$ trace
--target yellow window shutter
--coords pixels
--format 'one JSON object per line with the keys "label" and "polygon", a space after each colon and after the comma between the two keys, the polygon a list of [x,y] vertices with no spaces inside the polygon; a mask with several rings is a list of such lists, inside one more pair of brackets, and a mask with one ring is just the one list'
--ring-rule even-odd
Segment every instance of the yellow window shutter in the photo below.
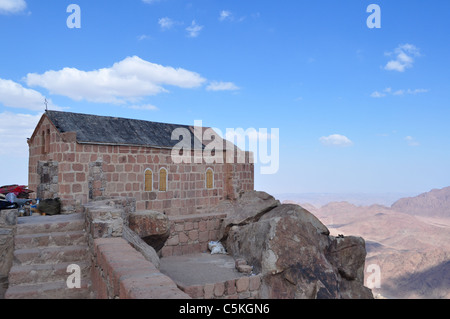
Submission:
{"label": "yellow window shutter", "polygon": [[165,169],[161,169],[160,171],[159,182],[159,191],[167,191],[167,187],[166,183],[167,179],[167,171]]}
{"label": "yellow window shutter", "polygon": [[151,170],[146,170],[145,173],[145,191],[147,192],[149,192],[153,191],[153,187],[152,182],[153,179],[152,172]]}
{"label": "yellow window shutter", "polygon": [[213,171],[210,169],[208,169],[206,173],[206,183],[207,189],[212,189],[213,187]]}

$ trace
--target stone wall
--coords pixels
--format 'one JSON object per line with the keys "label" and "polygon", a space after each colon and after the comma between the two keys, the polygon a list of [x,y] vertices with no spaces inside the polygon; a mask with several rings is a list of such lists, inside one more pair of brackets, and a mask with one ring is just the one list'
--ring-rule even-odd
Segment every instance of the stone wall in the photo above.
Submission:
{"label": "stone wall", "polygon": [[185,217],[169,217],[171,227],[170,236],[161,251],[162,257],[177,256],[188,254],[204,252],[208,251],[208,243],[211,241],[217,241],[218,239],[221,224],[226,215],[227,214],[209,214],[207,215],[196,215]]}
{"label": "stone wall", "polygon": [[12,266],[13,262],[14,244],[14,235],[17,222],[17,218],[18,214],[17,210],[0,210],[0,299],[3,299],[5,293],[8,286],[8,275],[9,271]]}
{"label": "stone wall", "polygon": [[244,276],[239,278],[226,281],[225,282],[209,283],[203,285],[187,286],[179,285],[179,288],[192,298],[195,299],[260,299],[261,275],[254,275],[252,276]]}
{"label": "stone wall", "polygon": [[[44,116],[29,141],[29,189],[35,190],[51,187],[46,184],[42,186],[43,172],[39,163],[57,163],[57,178],[52,178],[52,182],[57,180],[57,185],[51,184],[52,196],[62,198],[63,210],[70,211],[79,209],[90,200],[105,196],[132,197],[136,199],[137,210],[155,210],[171,216],[191,215],[200,213],[205,209],[215,205],[221,200],[235,197],[241,191],[254,190],[254,165],[248,162],[248,152],[246,164],[195,164],[173,164],[171,156],[171,150],[134,146],[81,144],[76,141],[76,132],[59,133],[52,123]],[[167,191],[159,191],[159,173],[162,168],[167,169]],[[153,178],[152,191],[145,191],[145,170],[151,170]],[[209,168],[213,170],[214,181],[212,189],[206,189],[206,172]]]}
{"label": "stone wall", "polygon": [[151,262],[147,261],[142,255],[133,248],[123,238],[101,238],[94,240],[94,244],[93,265],[91,269],[91,276],[93,288],[96,293],[98,299],[190,299],[190,297],[179,289],[175,283],[168,277],[160,273]]}
{"label": "stone wall", "polygon": [[91,202],[84,205],[88,243],[90,249],[91,271],[92,288],[98,299],[154,299],[189,298],[189,296],[180,291],[172,280],[158,271],[159,258],[151,247],[146,247],[153,252],[153,256],[144,255],[142,250],[135,249],[129,242],[130,236],[125,235],[132,232],[128,227],[130,214],[134,212],[136,203],[134,199],[128,198],[111,198]]}
{"label": "stone wall", "polygon": [[36,190],[36,194],[37,198],[49,199],[58,198],[58,162],[52,161],[38,161],[37,168],[37,172],[39,176],[40,182]]}
{"label": "stone wall", "polygon": [[98,200],[92,201],[85,205],[83,205],[83,211],[85,212],[86,220],[86,229],[90,238],[93,239],[97,238],[116,237],[122,237],[123,225],[129,226],[129,217],[131,213],[135,212],[136,208],[136,200],[133,198],[122,198],[120,197],[112,198],[99,198]]}

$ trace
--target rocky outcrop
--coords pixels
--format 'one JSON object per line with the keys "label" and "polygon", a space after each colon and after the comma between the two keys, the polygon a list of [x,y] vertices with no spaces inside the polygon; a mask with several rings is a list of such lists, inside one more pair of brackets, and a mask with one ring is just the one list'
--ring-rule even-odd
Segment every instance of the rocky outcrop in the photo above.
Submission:
{"label": "rocky outcrop", "polygon": [[129,221],[129,227],[140,237],[150,246],[151,246],[157,251],[161,250],[170,235],[170,223],[169,219],[165,214],[155,211],[139,211],[130,214]]}
{"label": "rocky outcrop", "polygon": [[253,191],[241,194],[238,200],[234,201],[224,201],[218,204],[214,209],[215,212],[226,213],[227,215],[222,224],[219,234],[219,238],[226,238],[231,227],[235,226],[244,225],[256,221],[267,212],[280,205],[280,202],[270,195],[264,192]]}
{"label": "rocky outcrop", "polygon": [[223,240],[228,251],[233,257],[245,259],[253,268],[253,273],[262,273],[261,298],[279,299],[284,298],[288,299],[319,298],[372,298],[371,290],[363,286],[364,265],[366,253],[364,239],[356,237],[338,238],[331,236],[328,229],[311,213],[299,206],[290,204],[282,205],[268,194],[260,192],[249,192],[240,197],[234,205],[229,205],[232,209],[223,225]]}

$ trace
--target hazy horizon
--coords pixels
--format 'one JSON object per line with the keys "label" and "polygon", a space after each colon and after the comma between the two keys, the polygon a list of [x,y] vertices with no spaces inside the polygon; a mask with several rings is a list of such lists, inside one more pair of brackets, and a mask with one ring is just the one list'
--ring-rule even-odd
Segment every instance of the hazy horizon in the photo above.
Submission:
{"label": "hazy horizon", "polygon": [[305,203],[310,204],[318,208],[332,202],[341,202],[343,201],[348,202],[357,206],[368,206],[376,204],[389,207],[399,199],[407,197],[413,197],[422,194],[422,192],[410,193],[396,192],[376,193],[351,192],[347,193],[278,193],[270,194],[281,201],[289,200],[305,204]]}

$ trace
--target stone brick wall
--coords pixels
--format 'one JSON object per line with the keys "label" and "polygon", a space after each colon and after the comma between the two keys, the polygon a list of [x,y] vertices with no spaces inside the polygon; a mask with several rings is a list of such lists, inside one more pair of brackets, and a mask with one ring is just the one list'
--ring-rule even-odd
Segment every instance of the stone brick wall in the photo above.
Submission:
{"label": "stone brick wall", "polygon": [[190,299],[190,297],[179,289],[175,283],[168,277],[159,272],[152,263],[148,261],[122,238],[102,238],[94,240],[93,264],[91,271],[92,286],[98,299]]}
{"label": "stone brick wall", "polygon": [[37,172],[39,177],[40,183],[36,190],[36,194],[38,198],[56,198],[58,195],[58,162],[50,161],[38,161],[37,168]]}
{"label": "stone brick wall", "polygon": [[223,282],[212,283],[208,283],[204,285],[186,286],[179,285],[179,288],[192,298],[195,299],[260,299],[261,275],[254,275],[252,276],[245,276]]}
{"label": "stone brick wall", "polygon": [[210,214],[206,215],[196,215],[185,217],[169,217],[171,224],[171,234],[161,252],[162,257],[177,256],[188,254],[204,252],[208,251],[208,243],[211,241],[217,241],[219,233],[220,225],[227,214]]}
{"label": "stone brick wall", "polygon": [[[57,185],[44,186],[52,190],[51,196],[62,198],[63,210],[72,211],[78,209],[90,200],[103,196],[126,197],[136,198],[136,210],[156,210],[171,216],[176,216],[197,214],[225,199],[234,197],[241,191],[254,190],[254,165],[249,163],[245,164],[173,164],[171,157],[171,150],[134,146],[81,144],[76,141],[76,134],[72,132],[60,133],[44,115],[29,142],[29,188],[35,191],[42,188],[42,169],[37,169],[51,162],[53,167],[57,167],[57,177],[53,176],[51,182],[57,181]],[[167,169],[167,191],[159,191],[159,173],[162,168]],[[145,172],[149,168],[153,173],[153,191],[145,191]],[[210,167],[214,173],[214,189],[206,189],[206,171]]]}
{"label": "stone brick wall", "polygon": [[8,286],[8,274],[11,268],[13,263],[14,243],[14,235],[16,227],[17,222],[18,210],[0,210],[0,299],[3,299],[5,293]]}

